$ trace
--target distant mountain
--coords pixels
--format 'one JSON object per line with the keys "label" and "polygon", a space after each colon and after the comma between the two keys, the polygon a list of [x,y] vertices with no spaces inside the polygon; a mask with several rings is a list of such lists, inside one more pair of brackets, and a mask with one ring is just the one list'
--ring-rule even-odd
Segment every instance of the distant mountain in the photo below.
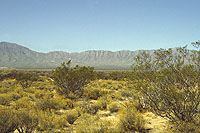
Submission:
{"label": "distant mountain", "polygon": [[[4,42],[0,42],[0,67],[19,68],[54,68],[60,65],[62,62],[67,61],[70,59],[72,60],[72,65],[79,65],[92,66],[96,68],[97,69],[130,69],[131,66],[134,62],[134,57],[140,52],[144,50],[131,51],[125,50],[114,52],[110,51],[98,50],[93,50],[82,52],[76,52],[70,53],[61,51],[57,51],[46,53],[42,53],[34,51],[20,45],[14,43]],[[153,52],[153,50],[148,50],[148,52]]]}

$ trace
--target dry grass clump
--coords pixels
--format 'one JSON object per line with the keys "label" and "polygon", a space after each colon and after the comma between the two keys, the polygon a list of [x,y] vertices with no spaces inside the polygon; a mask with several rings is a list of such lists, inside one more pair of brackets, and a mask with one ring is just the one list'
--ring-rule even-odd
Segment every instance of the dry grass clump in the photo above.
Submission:
{"label": "dry grass clump", "polygon": [[118,112],[120,108],[120,107],[119,103],[115,102],[111,103],[108,107],[108,108],[111,113]]}
{"label": "dry grass clump", "polygon": [[143,118],[139,112],[133,107],[129,108],[125,108],[121,113],[120,111],[120,116],[119,120],[120,118],[118,125],[118,130],[121,132],[144,132],[146,131],[145,126],[145,122]]}
{"label": "dry grass clump", "polygon": [[88,97],[87,98],[96,100],[103,95],[103,91],[99,90],[101,89],[96,88],[92,89],[91,88],[89,89],[85,89],[84,92],[84,96]]}
{"label": "dry grass clump", "polygon": [[66,115],[66,121],[70,124],[74,124],[74,123],[78,118],[78,112],[75,110],[69,110],[71,111],[67,111],[65,115]]}
{"label": "dry grass clump", "polygon": [[101,110],[106,110],[107,109],[107,105],[108,105],[110,101],[108,97],[102,97],[98,99],[97,103],[100,107]]}
{"label": "dry grass clump", "polygon": [[79,102],[77,105],[77,106],[79,109],[81,113],[85,113],[94,114],[95,115],[101,107],[98,103],[91,103],[87,101],[81,101],[83,102]]}
{"label": "dry grass clump", "polygon": [[110,121],[105,120],[101,120],[99,116],[97,115],[95,116],[87,114],[83,114],[80,118],[78,124],[75,128],[75,131],[79,133],[111,133],[118,132],[113,125],[114,124]]}

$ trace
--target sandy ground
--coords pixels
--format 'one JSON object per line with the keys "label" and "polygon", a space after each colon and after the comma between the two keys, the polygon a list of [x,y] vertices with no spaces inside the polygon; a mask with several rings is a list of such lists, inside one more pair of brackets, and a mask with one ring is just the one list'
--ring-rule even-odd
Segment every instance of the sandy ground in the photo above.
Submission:
{"label": "sandy ground", "polygon": [[159,116],[155,116],[152,112],[145,112],[143,116],[146,121],[146,127],[150,129],[151,129],[150,132],[151,133],[169,133],[169,131],[167,131],[168,120]]}

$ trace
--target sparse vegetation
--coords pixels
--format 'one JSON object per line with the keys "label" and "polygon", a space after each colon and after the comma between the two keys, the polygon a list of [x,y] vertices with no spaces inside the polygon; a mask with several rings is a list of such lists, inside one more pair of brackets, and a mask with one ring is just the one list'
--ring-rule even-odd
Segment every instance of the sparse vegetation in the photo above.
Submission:
{"label": "sparse vegetation", "polygon": [[[166,50],[162,49],[155,51],[154,56],[144,52],[136,57],[136,64],[133,65],[133,71],[105,72],[95,72],[92,67],[83,67],[79,66],[71,67],[70,62],[64,63],[52,72],[18,71],[1,71],[0,75],[1,79],[0,84],[0,131],[4,133],[16,131],[23,133],[40,132],[84,132],[147,132],[150,130],[154,131],[154,128],[150,127],[153,122],[149,122],[149,118],[154,117],[154,119],[164,117],[166,122],[164,127],[171,127],[167,130],[171,132],[200,132],[200,127],[199,115],[200,111],[200,93],[199,89],[200,81],[200,74],[199,70],[200,58],[200,51],[188,51],[186,47],[176,48],[176,56],[174,56],[174,50],[170,49]],[[195,48],[199,48],[199,42],[194,42]],[[149,115],[153,112],[154,116]],[[145,119],[147,113],[148,119]]]}

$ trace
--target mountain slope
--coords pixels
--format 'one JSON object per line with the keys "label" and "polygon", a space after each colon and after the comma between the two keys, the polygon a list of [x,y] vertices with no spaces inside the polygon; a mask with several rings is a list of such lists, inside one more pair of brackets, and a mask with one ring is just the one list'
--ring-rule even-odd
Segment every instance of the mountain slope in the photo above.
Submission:
{"label": "mountain slope", "polygon": [[[31,50],[27,48],[14,43],[2,42],[0,42],[0,67],[24,68],[54,68],[60,65],[62,62],[67,61],[70,59],[72,60],[72,64],[74,65],[78,64],[79,65],[93,66],[97,69],[129,69],[131,65],[132,65],[134,61],[134,57],[141,51],[124,51],[126,50],[116,52],[100,50],[93,50],[82,52],[76,53],[78,52],[70,53],[61,51],[57,51],[46,53],[41,53],[34,51]],[[150,53],[154,50],[149,50]]]}

